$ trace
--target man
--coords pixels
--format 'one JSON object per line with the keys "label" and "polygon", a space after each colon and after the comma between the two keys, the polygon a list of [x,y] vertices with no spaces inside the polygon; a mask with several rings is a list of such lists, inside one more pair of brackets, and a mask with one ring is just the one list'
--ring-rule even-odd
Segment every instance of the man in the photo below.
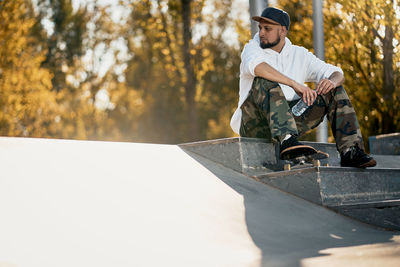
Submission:
{"label": "man", "polygon": [[[280,158],[292,158],[300,155],[292,152],[304,153],[306,146],[297,141],[297,137],[318,126],[326,114],[331,126],[337,148],[341,156],[341,166],[366,168],[376,166],[376,161],[364,152],[364,147],[361,133],[354,109],[342,85],[344,81],[343,71],[338,67],[326,63],[320,60],[303,47],[293,45],[286,36],[290,25],[290,19],[287,13],[279,9],[268,7],[258,16],[251,18],[259,23],[259,33],[245,46],[241,56],[239,104],[231,120],[231,128],[242,137],[257,137],[280,142]],[[291,109],[301,97],[309,107],[303,114],[297,117],[292,114]],[[316,89],[313,90],[303,84],[307,82],[317,82]]]}

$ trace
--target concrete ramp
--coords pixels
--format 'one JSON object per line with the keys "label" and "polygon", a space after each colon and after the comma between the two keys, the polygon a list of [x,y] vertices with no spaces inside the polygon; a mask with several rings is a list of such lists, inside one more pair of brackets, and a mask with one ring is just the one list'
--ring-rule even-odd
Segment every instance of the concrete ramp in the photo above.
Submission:
{"label": "concrete ramp", "polygon": [[374,155],[378,163],[376,167],[364,169],[356,168],[346,168],[340,167],[340,159],[335,144],[327,143],[303,142],[331,155],[328,159],[321,160],[317,165],[308,164],[295,166],[291,171],[284,168],[286,161],[279,159],[279,146],[262,139],[252,138],[228,138],[223,139],[190,143],[180,145],[184,149],[203,156],[264,183],[312,202],[326,207],[345,215],[375,226],[389,230],[400,230],[400,171],[398,167],[400,160],[400,155]]}
{"label": "concrete ramp", "polygon": [[0,267],[104,266],[295,266],[348,265],[359,266],[397,266],[400,259],[400,237],[398,233],[379,230],[345,217],[319,206],[256,181],[234,170],[214,161],[172,145],[163,145],[19,138],[4,138],[0,139]]}

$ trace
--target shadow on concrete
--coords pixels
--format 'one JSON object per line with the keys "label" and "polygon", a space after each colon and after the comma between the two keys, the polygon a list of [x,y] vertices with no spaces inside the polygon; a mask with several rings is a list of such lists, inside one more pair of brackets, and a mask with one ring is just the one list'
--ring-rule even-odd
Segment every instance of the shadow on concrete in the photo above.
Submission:
{"label": "shadow on concrete", "polygon": [[397,233],[380,230],[335,213],[327,209],[273,188],[256,181],[255,180],[189,151],[184,151],[210,171],[232,189],[243,196],[244,201],[246,222],[248,231],[257,247],[262,251],[262,266],[301,266],[303,260],[316,257],[325,257],[332,266],[333,257],[321,251],[333,248],[342,248],[347,249],[349,253],[360,254],[365,247],[358,246],[373,244],[378,250],[380,245],[386,249],[382,257],[400,257],[390,244],[398,247],[398,243],[393,243],[393,239]]}

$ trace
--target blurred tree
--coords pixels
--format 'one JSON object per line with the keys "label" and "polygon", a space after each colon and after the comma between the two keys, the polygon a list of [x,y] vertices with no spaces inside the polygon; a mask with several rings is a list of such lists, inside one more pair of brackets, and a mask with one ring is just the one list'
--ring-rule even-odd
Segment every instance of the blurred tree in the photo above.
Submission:
{"label": "blurred tree", "polygon": [[182,10],[183,32],[182,36],[183,42],[183,50],[184,67],[186,75],[185,76],[185,92],[186,102],[188,109],[188,114],[189,130],[190,138],[195,140],[198,139],[198,124],[197,111],[195,99],[196,91],[196,80],[193,63],[192,57],[191,50],[193,46],[192,42],[191,21],[192,16],[191,12],[191,8],[192,0],[181,0]]}
{"label": "blurred tree", "polygon": [[327,22],[330,27],[325,29],[326,37],[330,41],[327,51],[328,58],[339,62],[346,75],[346,84],[349,89],[361,124],[364,137],[372,135],[388,133],[400,131],[400,124],[396,123],[400,120],[400,85],[400,52],[400,37],[399,33],[400,27],[400,7],[396,5],[396,1],[377,0],[361,2],[360,1],[330,1],[326,9],[328,16]]}
{"label": "blurred tree", "polygon": [[[90,18],[90,15],[86,8],[81,7],[75,11],[72,5],[72,0],[37,0],[37,15],[36,32],[44,45],[45,43],[47,47],[46,59],[42,65],[55,73],[52,80],[53,84],[53,88],[57,91],[68,88],[67,79],[67,69],[74,66],[76,60],[83,56],[85,51],[84,41],[87,36],[87,30],[86,26]],[[46,30],[43,25],[48,25]]]}
{"label": "blurred tree", "polygon": [[52,76],[50,72],[40,67],[45,58],[45,50],[39,51],[32,45],[35,41],[30,34],[35,22],[33,18],[29,16],[30,6],[23,0],[15,0],[13,1],[0,1],[0,118],[0,135],[11,136],[26,136],[43,137],[56,136],[61,132],[60,117],[60,113],[56,101],[55,93],[51,91],[51,80]]}
{"label": "blurred tree", "polygon": [[[196,66],[201,66],[198,70],[199,90],[201,94],[198,100],[198,104],[201,110],[201,118],[202,126],[206,130],[204,139],[212,139],[226,137],[230,137],[234,134],[230,126],[230,120],[233,113],[237,106],[239,87],[239,76],[240,54],[244,45],[250,38],[250,30],[249,23],[241,20],[228,12],[220,12],[223,10],[231,10],[231,1],[215,1],[213,4],[213,10],[203,16],[203,25],[207,25],[208,34],[202,36],[197,44],[199,52],[195,57]],[[234,32],[237,36],[233,36]]]}
{"label": "blurred tree", "polygon": [[288,13],[290,17],[291,23],[288,35],[293,44],[300,45],[310,50],[313,50],[313,39],[312,32],[313,28],[312,11],[312,0],[304,1],[296,0],[294,1],[284,0],[279,1],[279,6]]}
{"label": "blurred tree", "polygon": [[[109,34],[114,30],[109,17],[105,11],[106,7],[99,7],[96,1],[88,1],[74,9],[72,0],[37,0],[32,11],[37,21],[31,33],[40,43],[39,49],[47,51],[45,60],[41,65],[53,74],[52,87],[57,96],[57,101],[62,112],[60,119],[64,129],[59,136],[54,137],[81,139],[114,139],[120,136],[118,131],[114,128],[114,124],[106,112],[107,103],[101,107],[99,95],[114,77],[109,73],[113,67],[101,74],[102,57],[95,54],[107,54],[111,42],[119,37],[114,34]],[[103,97],[108,95],[103,93]]]}
{"label": "blurred tree", "polygon": [[[221,12],[221,10],[230,10],[233,1],[192,1],[166,0],[149,1],[125,1],[125,5],[132,9],[132,13],[122,35],[128,40],[128,46],[132,57],[129,61],[125,73],[127,86],[136,92],[141,98],[142,112],[138,121],[136,136],[139,140],[166,143],[175,143],[215,137],[225,137],[233,134],[229,126],[229,120],[237,102],[240,44],[232,44],[230,40],[226,40],[229,32],[234,33],[235,27],[239,28],[244,23],[231,17],[231,12]],[[115,103],[117,110],[121,103]],[[213,10],[203,8],[207,5],[209,9],[214,6]]]}

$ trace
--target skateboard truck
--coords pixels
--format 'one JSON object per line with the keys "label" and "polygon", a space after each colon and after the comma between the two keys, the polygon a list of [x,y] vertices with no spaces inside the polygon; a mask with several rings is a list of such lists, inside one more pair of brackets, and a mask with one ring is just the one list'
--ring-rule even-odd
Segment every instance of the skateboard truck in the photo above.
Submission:
{"label": "skateboard truck", "polygon": [[305,160],[303,159],[299,161],[287,160],[291,162],[284,164],[284,169],[285,171],[289,171],[292,169],[292,165],[294,167],[299,166],[303,166],[312,164],[312,167],[320,167],[321,165],[320,161],[319,159]]}

